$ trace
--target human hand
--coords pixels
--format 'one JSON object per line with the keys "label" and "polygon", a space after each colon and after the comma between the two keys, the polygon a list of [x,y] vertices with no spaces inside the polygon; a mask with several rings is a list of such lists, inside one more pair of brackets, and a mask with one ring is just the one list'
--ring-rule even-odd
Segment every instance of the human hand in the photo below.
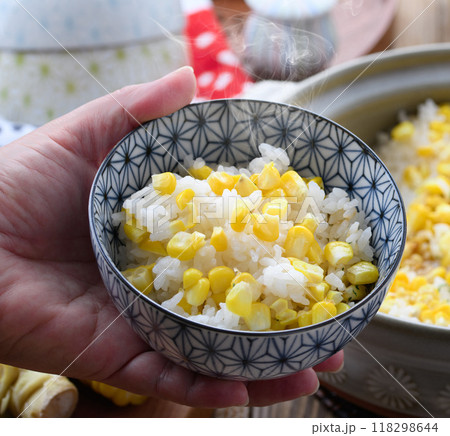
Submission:
{"label": "human hand", "polygon": [[[98,167],[112,146],[140,123],[174,112],[191,101],[195,90],[195,80],[191,70],[186,67],[156,82],[127,87],[112,94],[91,102],[0,149],[0,262],[2,269],[0,276],[0,362],[20,367],[59,374],[80,379],[98,380],[137,393],[193,406],[214,408],[246,404],[264,406],[315,392],[319,383],[315,372],[312,368],[278,380],[248,382],[220,380],[197,374],[175,365],[149,347],[135,334],[118,313],[103,286],[92,250],[89,233],[87,209],[90,187]],[[342,352],[315,368],[322,371],[336,370],[343,364]]]}

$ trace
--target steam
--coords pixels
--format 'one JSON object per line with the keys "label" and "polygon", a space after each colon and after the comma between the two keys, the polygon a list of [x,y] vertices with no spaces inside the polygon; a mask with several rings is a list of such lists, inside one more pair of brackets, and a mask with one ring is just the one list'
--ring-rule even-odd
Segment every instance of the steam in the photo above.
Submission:
{"label": "steam", "polygon": [[250,13],[239,17],[234,17],[234,24],[224,26],[234,51],[240,59],[244,70],[255,80],[270,80],[299,81],[324,69],[328,66],[335,53],[334,39],[335,41],[334,29],[330,20],[325,16],[313,23],[307,20],[289,22],[270,20]]}
{"label": "steam", "polygon": [[[306,20],[289,22],[272,20],[258,16],[252,13],[229,14],[225,13],[221,16],[221,11],[219,7],[217,11],[220,19],[223,34],[229,45],[230,51],[221,53],[222,58],[225,54],[228,58],[218,60],[225,63],[230,67],[244,71],[253,81],[267,80],[290,81],[299,81],[323,70],[330,65],[335,53],[335,38],[333,24],[330,17],[325,15],[316,20]],[[188,60],[190,54],[196,47],[190,46],[191,42],[182,35],[176,35],[155,20],[154,25],[160,28],[165,37],[178,45],[183,46]],[[211,44],[211,52],[207,51],[209,47],[208,41],[198,40],[191,43],[196,44],[206,43],[202,47],[204,56],[213,55],[214,44]],[[212,79],[212,74],[205,73],[204,77],[199,76],[199,84]],[[347,7],[351,6],[355,7],[364,0],[347,0]],[[306,100],[303,106],[308,107]],[[204,95],[202,100],[209,97]]]}

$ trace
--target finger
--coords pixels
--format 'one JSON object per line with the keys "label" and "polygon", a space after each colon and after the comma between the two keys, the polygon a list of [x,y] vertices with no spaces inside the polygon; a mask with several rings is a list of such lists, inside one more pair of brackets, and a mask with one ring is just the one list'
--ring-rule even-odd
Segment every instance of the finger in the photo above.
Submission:
{"label": "finger", "polygon": [[88,103],[64,116],[49,123],[43,128],[56,142],[68,148],[72,146],[72,150],[78,154],[83,154],[99,163],[105,156],[111,147],[141,123],[170,114],[190,103],[194,95],[196,86],[195,78],[192,68],[184,67],[156,81],[135,85],[131,85]]}
{"label": "finger", "polygon": [[302,396],[306,396],[314,394],[319,389],[319,383],[316,374],[313,369],[308,369],[283,378],[278,379],[249,382],[247,386],[249,398],[249,405],[261,407],[285,401],[293,400]]}
{"label": "finger", "polygon": [[323,362],[315,366],[314,369],[317,372],[336,372],[340,371],[343,367],[344,363],[344,352],[341,350]]}
{"label": "finger", "polygon": [[171,362],[158,353],[150,351],[141,354],[135,358],[109,378],[103,381],[136,393],[166,400],[193,407],[210,408],[221,408],[248,404],[247,390],[244,383],[240,382],[209,377],[192,372]]}

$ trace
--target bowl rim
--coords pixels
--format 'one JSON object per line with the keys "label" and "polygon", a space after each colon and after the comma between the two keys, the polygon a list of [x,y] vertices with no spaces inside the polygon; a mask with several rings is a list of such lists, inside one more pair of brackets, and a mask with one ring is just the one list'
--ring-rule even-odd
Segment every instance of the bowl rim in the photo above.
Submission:
{"label": "bowl rim", "polygon": [[[444,58],[448,61],[450,52],[450,42],[438,42],[391,49],[359,57],[331,67],[315,75],[301,81],[290,99],[295,99],[299,95],[309,88],[315,88],[320,95],[340,83],[345,83],[349,75],[353,75],[360,71],[360,73],[355,80],[359,80],[359,78],[364,78],[364,74],[369,73],[369,68],[379,63],[387,67],[381,71],[386,72],[393,71],[400,60],[405,60],[409,59],[412,61],[416,58],[423,62],[433,60],[437,62]],[[409,328],[414,332],[423,334],[424,330],[428,331],[432,335],[438,334],[450,337],[450,327],[441,326],[408,319],[388,314],[379,311],[374,318],[378,322],[383,323],[397,330]]]}
{"label": "bowl rim", "polygon": [[366,297],[346,311],[320,323],[308,326],[282,330],[266,331],[237,330],[214,326],[194,321],[165,308],[161,305],[139,291],[126,280],[107,252],[95,230],[94,217],[94,192],[98,181],[110,161],[121,144],[141,129],[146,129],[150,123],[162,118],[171,117],[173,113],[165,116],[147,121],[135,128],[117,142],[108,153],[98,168],[92,183],[89,197],[88,210],[88,218],[91,237],[104,261],[126,288],[134,294],[135,298],[131,304],[140,299],[176,321],[198,329],[230,334],[237,336],[266,337],[291,335],[313,331],[319,329],[336,322],[354,338],[354,335],[345,328],[340,321],[350,317],[353,312],[365,305],[386,286],[390,279],[398,270],[406,241],[406,212],[404,203],[398,187],[388,169],[378,156],[364,141],[344,127],[326,117],[304,108],[295,105],[256,99],[234,98],[223,98],[214,100],[190,103],[179,110],[185,110],[190,107],[220,103],[244,104],[253,103],[262,103],[290,108],[299,111],[305,112],[313,117],[331,124],[345,132],[356,141],[359,146],[367,152],[384,170],[391,182],[395,191],[398,195],[402,218],[404,222],[400,244],[400,249],[396,254],[395,259],[388,273],[374,288]]}
{"label": "bowl rim", "polygon": [[397,333],[401,330],[402,331],[408,332],[408,337],[411,333],[411,331],[421,335],[425,332],[429,333],[432,335],[437,335],[435,334],[444,335],[448,339],[450,339],[450,327],[435,325],[437,324],[430,324],[422,322],[418,320],[412,319],[411,320],[402,317],[398,317],[394,315],[388,314],[378,311],[374,318],[378,322],[380,322],[391,328],[391,329]]}

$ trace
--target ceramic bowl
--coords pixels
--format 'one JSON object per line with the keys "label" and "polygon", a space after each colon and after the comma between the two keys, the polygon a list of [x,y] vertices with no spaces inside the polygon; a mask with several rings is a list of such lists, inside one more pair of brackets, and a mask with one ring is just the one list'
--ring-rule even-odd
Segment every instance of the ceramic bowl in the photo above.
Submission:
{"label": "ceramic bowl", "polygon": [[[450,417],[450,329],[405,321],[379,312],[366,330],[345,348],[345,368],[338,374],[321,376],[322,382],[351,401],[384,416],[423,416]],[[398,122],[397,114],[401,110],[414,113],[418,105],[430,97],[439,103],[450,101],[450,44],[446,43],[392,50],[383,54],[373,54],[330,69],[306,80],[285,96],[284,101],[303,105],[336,121],[355,132],[370,145],[375,145],[377,133],[381,131],[386,132]]]}
{"label": "ceramic bowl", "polygon": [[[297,107],[260,101],[240,100],[216,100],[188,106],[173,114],[147,123],[131,133],[118,143],[101,165],[93,183],[89,206],[89,220],[94,251],[105,286],[118,309],[138,335],[150,345],[176,363],[197,372],[217,377],[250,380],[281,377],[315,365],[334,354],[360,333],[377,312],[399,264],[405,241],[405,218],[403,204],[396,186],[385,167],[368,147],[348,131],[333,122]],[[227,163],[233,165],[247,165],[250,160],[259,155],[257,146],[263,142],[285,148],[290,156],[292,166],[304,177],[317,175],[322,177],[327,191],[334,187],[345,189],[352,198],[359,197],[373,231],[372,243],[381,277],[369,295],[350,309],[335,318],[313,326],[283,331],[252,332],[221,329],[200,324],[173,313],[141,294],[124,279],[118,269],[119,247],[124,243],[120,240],[118,230],[113,224],[111,215],[120,210],[124,199],[149,183],[152,173],[175,170],[185,155],[201,156],[208,164]]]}

